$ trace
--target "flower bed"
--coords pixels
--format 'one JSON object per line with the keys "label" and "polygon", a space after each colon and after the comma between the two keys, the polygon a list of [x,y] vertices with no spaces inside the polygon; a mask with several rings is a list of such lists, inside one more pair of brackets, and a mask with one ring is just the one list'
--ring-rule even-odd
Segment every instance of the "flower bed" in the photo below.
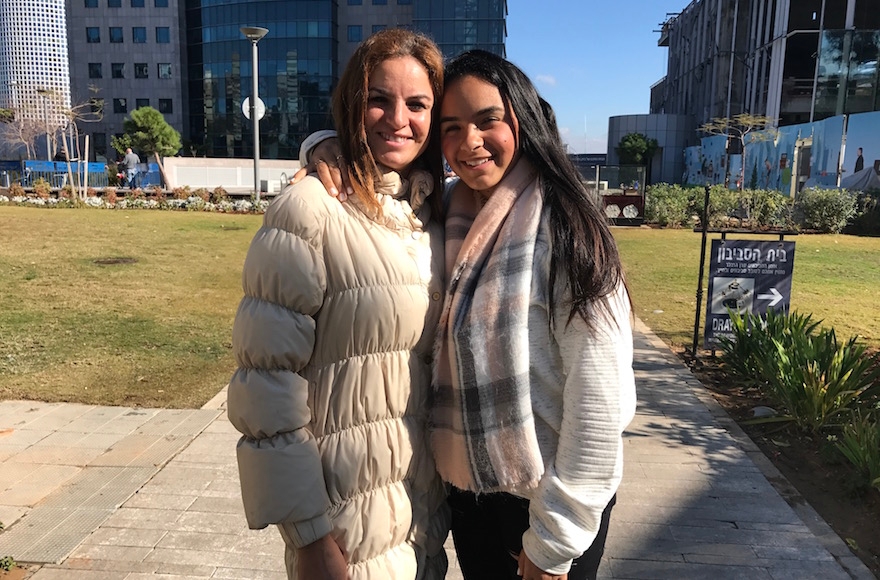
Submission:
{"label": "flower bed", "polygon": [[18,195],[10,197],[0,194],[0,204],[13,205],[63,208],[84,207],[107,209],[145,209],[191,211],[202,211],[222,213],[264,213],[269,204],[269,200],[263,199],[256,201],[248,199],[210,201],[196,195],[191,195],[182,199],[164,199],[153,197],[126,197],[112,201],[103,197],[93,196],[87,197],[84,201],[61,197],[50,197],[46,198]]}

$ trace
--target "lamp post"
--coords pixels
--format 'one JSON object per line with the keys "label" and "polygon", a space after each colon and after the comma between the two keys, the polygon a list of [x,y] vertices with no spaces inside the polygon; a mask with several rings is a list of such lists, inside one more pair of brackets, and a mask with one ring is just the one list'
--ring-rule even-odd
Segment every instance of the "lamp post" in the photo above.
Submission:
{"label": "lamp post", "polygon": [[46,135],[47,157],[49,161],[53,161],[53,155],[50,138],[48,107],[47,109],[48,96],[53,93],[51,90],[43,88],[39,88],[35,91],[41,96],[43,103],[43,109]]}
{"label": "lamp post", "polygon": [[257,113],[258,91],[258,50],[257,45],[259,41],[268,33],[268,29],[260,27],[241,27],[240,31],[252,44],[252,93],[249,105],[250,118],[252,122],[254,147],[254,188],[256,201],[259,201],[260,197],[259,162],[260,157],[259,144],[259,121]]}

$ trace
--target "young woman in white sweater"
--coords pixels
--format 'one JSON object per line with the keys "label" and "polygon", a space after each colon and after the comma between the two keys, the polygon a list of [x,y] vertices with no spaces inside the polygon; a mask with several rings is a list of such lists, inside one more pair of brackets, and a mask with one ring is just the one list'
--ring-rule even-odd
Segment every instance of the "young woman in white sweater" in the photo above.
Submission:
{"label": "young woman in white sweater", "polygon": [[592,202],[563,147],[551,107],[539,95],[527,76],[513,64],[486,51],[468,51],[447,64],[439,130],[444,158],[461,180],[451,190],[446,217],[447,294],[435,352],[432,446],[442,479],[452,484],[453,536],[465,578],[596,578],[615,495],[622,473],[622,432],[635,413],[630,302],[616,246],[603,215]]}

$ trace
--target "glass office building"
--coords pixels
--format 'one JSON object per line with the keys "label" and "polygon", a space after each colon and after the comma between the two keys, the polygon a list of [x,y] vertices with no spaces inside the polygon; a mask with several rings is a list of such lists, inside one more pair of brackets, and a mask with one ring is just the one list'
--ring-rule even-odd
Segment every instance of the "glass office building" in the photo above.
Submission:
{"label": "glass office building", "polygon": [[297,158],[300,142],[312,132],[330,126],[330,96],[338,71],[337,42],[337,2],[332,0],[252,1],[208,0],[186,0],[189,135],[196,153],[210,157],[249,157],[253,155],[253,136],[250,122],[242,114],[242,102],[252,94],[252,45],[238,29],[242,26],[259,26],[269,29],[268,34],[258,43],[259,59],[258,91],[267,111],[260,123],[261,156],[265,158]]}
{"label": "glass office building", "polygon": [[506,56],[505,48],[507,4],[506,0],[415,0],[413,8],[413,27],[429,35],[439,46],[448,59],[469,49],[478,48],[492,52],[501,56]]}

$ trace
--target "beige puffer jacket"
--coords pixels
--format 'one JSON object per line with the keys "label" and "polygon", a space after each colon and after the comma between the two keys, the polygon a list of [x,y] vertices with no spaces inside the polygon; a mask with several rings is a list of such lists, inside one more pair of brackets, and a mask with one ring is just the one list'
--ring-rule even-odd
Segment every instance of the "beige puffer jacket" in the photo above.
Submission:
{"label": "beige puffer jacket", "polygon": [[287,546],[288,576],[293,577],[295,550],[331,533],[348,556],[351,580],[440,579],[446,574],[446,558],[442,546],[450,524],[444,489],[435,469],[426,430],[432,344],[442,301],[443,232],[436,221],[425,227],[420,219],[430,215],[429,205],[421,203],[431,183],[426,173],[414,172],[413,212],[405,198],[408,184],[395,173],[387,174],[378,195],[384,211],[379,223],[368,218],[356,203],[338,203],[313,176],[286,190],[270,206],[248,252],[243,273],[244,297],[237,312],[233,332],[233,349],[239,367],[228,385],[228,417],[242,434],[237,451],[243,500],[249,526],[255,530],[277,523]]}

